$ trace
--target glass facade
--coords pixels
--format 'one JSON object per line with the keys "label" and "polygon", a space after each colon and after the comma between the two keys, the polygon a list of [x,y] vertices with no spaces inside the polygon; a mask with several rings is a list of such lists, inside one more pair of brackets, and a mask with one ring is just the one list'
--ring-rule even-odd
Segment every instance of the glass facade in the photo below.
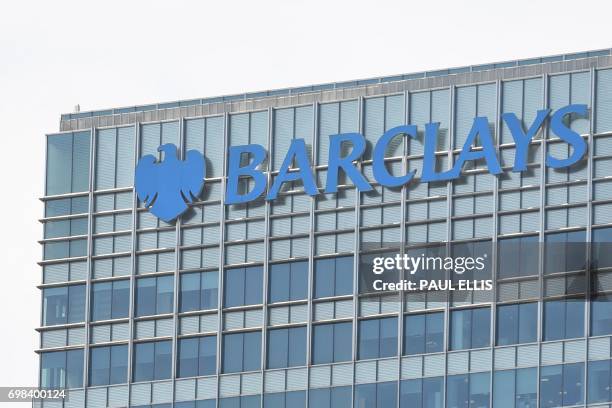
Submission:
{"label": "glass facade", "polygon": [[[340,90],[307,91],[284,99],[271,95],[237,104],[179,105],[142,112],[62,120],[62,132],[48,135],[41,294],[40,387],[71,389],[64,407],[188,407],[505,408],[612,405],[612,68],[612,56],[593,57],[502,69],[491,65],[486,74],[468,71],[392,82],[379,81]],[[359,131],[368,143],[358,167],[373,186],[372,192],[358,192],[349,178],[340,176],[338,193],[308,196],[299,182],[285,184],[275,201],[258,200],[238,205],[224,204],[228,147],[256,142],[270,152],[263,167],[271,181],[276,177],[291,139],[304,138],[318,184],[325,186],[329,135]],[[376,253],[472,254],[479,247],[491,248],[492,297],[441,292],[369,293],[356,270]],[[158,155],[157,146],[174,142],[181,152],[195,148],[207,156],[204,193],[177,222],[167,223],[154,217],[133,194],[134,164],[145,154]],[[511,172],[517,147],[501,114],[513,112],[527,130],[539,109],[556,109],[571,103],[587,104],[589,118],[574,118],[570,126],[588,142],[588,152],[579,163],[559,171],[545,166],[547,154],[561,159],[571,154],[567,145],[545,127],[529,143],[526,172]],[[480,161],[467,163],[459,180],[420,184],[425,123],[440,122],[435,154],[439,171],[452,167],[477,115],[487,117],[504,172],[494,177]],[[372,172],[372,147],[385,130],[407,123],[419,126],[416,139],[395,139],[386,152],[386,166],[393,175],[416,169],[415,180],[400,189],[377,185]],[[247,180],[240,188],[246,191],[253,186]]]}

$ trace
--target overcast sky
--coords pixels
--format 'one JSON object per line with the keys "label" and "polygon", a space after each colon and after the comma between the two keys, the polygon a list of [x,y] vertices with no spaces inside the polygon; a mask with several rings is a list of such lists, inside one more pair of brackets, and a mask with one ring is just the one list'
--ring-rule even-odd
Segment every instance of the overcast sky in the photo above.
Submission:
{"label": "overcast sky", "polygon": [[497,2],[493,0],[353,1],[314,0],[254,1],[98,1],[99,8],[82,1],[21,1],[4,2],[0,16],[0,129],[2,153],[0,157],[1,190],[0,301],[0,386],[37,386],[38,359],[33,351],[39,344],[34,328],[39,324],[40,295],[35,286],[41,282],[41,272],[36,263],[41,257],[42,227],[37,221],[43,214],[42,206],[44,162],[44,134],[58,130],[60,114],[70,112],[76,104],[88,110],[363,78],[612,47],[610,1],[520,0]]}

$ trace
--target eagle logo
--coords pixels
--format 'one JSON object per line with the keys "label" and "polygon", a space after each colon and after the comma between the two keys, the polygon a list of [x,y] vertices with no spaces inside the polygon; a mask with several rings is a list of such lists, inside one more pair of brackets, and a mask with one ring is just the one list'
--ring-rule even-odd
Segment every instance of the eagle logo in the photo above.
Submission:
{"label": "eagle logo", "polygon": [[189,150],[186,154],[186,159],[182,161],[178,159],[177,148],[174,144],[163,144],[156,149],[164,154],[163,160],[157,161],[156,157],[152,155],[143,156],[139,161],[135,170],[135,187],[138,197],[150,211],[154,215],[165,222],[169,222],[175,219],[188,209],[187,204],[193,202],[201,193],[204,185],[205,171],[205,165],[204,156],[196,150]]}

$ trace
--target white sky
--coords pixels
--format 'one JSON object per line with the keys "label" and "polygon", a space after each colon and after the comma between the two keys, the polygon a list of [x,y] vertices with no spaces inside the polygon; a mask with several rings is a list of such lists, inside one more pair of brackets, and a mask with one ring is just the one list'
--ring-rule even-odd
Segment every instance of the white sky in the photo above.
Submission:
{"label": "white sky", "polygon": [[76,104],[87,110],[339,81],[611,47],[610,21],[611,1],[521,0],[497,2],[489,0],[355,1],[312,0],[256,1],[97,1],[97,8],[80,1],[21,1],[4,2],[0,14],[0,109],[2,148],[0,163],[2,229],[0,235],[0,386],[37,386],[38,359],[33,351],[39,344],[34,328],[39,324],[40,296],[36,287],[42,275],[36,263],[41,257],[42,227],[37,221],[44,211],[38,197],[43,195],[44,134],[58,130],[60,113],[70,112]]}

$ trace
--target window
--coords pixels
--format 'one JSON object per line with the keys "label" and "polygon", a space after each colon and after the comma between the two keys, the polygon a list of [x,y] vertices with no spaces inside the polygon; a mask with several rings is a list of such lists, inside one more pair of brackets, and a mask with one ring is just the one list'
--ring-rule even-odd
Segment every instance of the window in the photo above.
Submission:
{"label": "window", "polygon": [[212,399],[207,400],[187,401],[179,402],[175,402],[174,404],[174,408],[216,408],[216,400]]}
{"label": "window", "polygon": [[87,255],[87,239],[74,239],[67,241],[56,241],[44,243],[44,259],[47,260],[75,257],[79,257]]}
{"label": "window", "polygon": [[103,129],[98,130],[96,140],[96,167],[95,178],[96,190],[107,189],[131,186],[133,184],[134,166],[134,153],[135,145],[134,140],[135,130],[133,126],[127,127]]}
{"label": "window", "polygon": [[284,263],[271,265],[269,275],[269,303],[306,299],[308,288],[308,261],[302,261],[300,262]]}
{"label": "window", "polygon": [[535,407],[537,404],[537,368],[526,368],[524,369],[497,371],[494,373],[493,404],[493,408],[522,408]]}
{"label": "window", "polygon": [[443,396],[444,382],[444,377],[433,377],[427,378],[401,381],[400,388],[400,408],[443,408],[444,402]]}
{"label": "window", "polygon": [[234,397],[224,398],[220,398],[218,406],[220,408],[260,408],[261,398],[259,395],[249,395],[247,396]]}
{"label": "window", "polygon": [[397,406],[397,382],[382,382],[384,383],[361,384],[355,386],[355,394],[354,403],[356,408],[384,408]]}
{"label": "window", "polygon": [[346,257],[319,259],[315,261],[314,270],[314,290],[316,298],[345,295],[352,294],[353,290],[353,256]]}
{"label": "window", "polygon": [[507,278],[537,275],[538,273],[539,245],[538,236],[529,236],[525,237],[505,239],[498,241],[498,275],[500,279]]}
{"label": "window", "polygon": [[312,326],[313,334],[313,364],[320,364],[352,360],[352,322],[338,323],[320,324]]}
{"label": "window", "polygon": [[544,302],[544,341],[582,337],[584,333],[584,301],[580,299],[562,299],[560,300],[550,300]]}
{"label": "window", "polygon": [[302,366],[306,364],[306,327],[294,327],[296,328],[276,329],[268,331],[267,356],[267,368],[277,368],[298,366]]}
{"label": "window", "polygon": [[45,217],[51,217],[87,213],[89,206],[89,197],[87,196],[81,196],[69,198],[62,198],[45,201]]}
{"label": "window", "polygon": [[262,303],[262,294],[263,270],[261,266],[254,267],[225,269],[224,300],[224,306],[227,307],[241,306]]}
{"label": "window", "polygon": [[127,383],[127,371],[128,349],[128,345],[115,345],[117,346],[99,347],[91,347],[90,354],[89,381],[88,385],[93,386]]}
{"label": "window", "polygon": [[594,296],[591,300],[591,336],[607,335],[612,334],[612,295],[600,295]]}
{"label": "window", "polygon": [[57,287],[43,289],[43,325],[46,326],[82,322],[85,320],[85,284],[77,285]]}
{"label": "window", "polygon": [[41,366],[40,387],[52,389],[67,388],[79,388],[83,386],[83,349],[52,352],[41,353]]}
{"label": "window", "polygon": [[548,366],[542,367],[540,373],[540,408],[549,408],[582,404],[584,400],[583,387],[584,363]]}
{"label": "window", "polygon": [[306,398],[306,391],[293,391],[291,392],[285,392],[264,394],[263,407],[266,408],[294,408],[305,408]]}
{"label": "window", "polygon": [[437,313],[418,314],[406,315],[404,318],[404,337],[403,352],[405,355],[440,352],[443,351],[444,335],[444,312],[435,312]]}
{"label": "window", "polygon": [[46,195],[53,195],[85,191],[89,190],[90,134],[89,130],[84,132],[66,133],[47,136],[47,164],[46,187]]}
{"label": "window", "polygon": [[351,408],[352,404],[352,393],[351,386],[346,386],[342,387],[309,389],[309,402],[308,404],[309,408]]}
{"label": "window", "polygon": [[212,271],[206,272],[181,274],[180,279],[180,303],[179,308],[180,312],[184,312],[196,310],[214,309],[218,307],[218,271]]}
{"label": "window", "polygon": [[490,307],[482,308],[455,310],[451,312],[450,345],[450,350],[456,350],[485,347],[488,347],[490,343]]}
{"label": "window", "polygon": [[612,251],[609,250],[612,248],[612,228],[601,228],[599,229],[594,229],[592,235],[593,235],[592,242],[592,268],[604,268],[612,266]]}
{"label": "window", "polygon": [[130,280],[117,280],[119,281],[94,283],[92,287],[92,313],[91,317],[93,321],[123,318],[128,317],[129,310]]}
{"label": "window", "polygon": [[591,404],[612,401],[612,360],[603,360],[601,361],[590,361],[588,364],[588,403]]}
{"label": "window", "polygon": [[397,355],[397,318],[392,317],[387,318],[363,320],[359,322],[358,339],[359,337],[358,352],[358,358],[363,359],[380,358],[389,357]]}
{"label": "window", "polygon": [[134,352],[133,381],[148,381],[171,378],[172,352],[172,340],[152,342],[140,343],[134,344]]}
{"label": "window", "polygon": [[229,334],[223,335],[223,346],[222,365],[223,373],[227,373],[258,370],[261,368],[261,331],[251,332]]}
{"label": "window", "polygon": [[46,239],[72,236],[87,235],[88,225],[87,226],[88,219],[86,217],[78,218],[66,219],[55,221],[46,221],[44,225],[44,238]]}
{"label": "window", "polygon": [[484,408],[489,407],[489,372],[484,373],[470,374],[455,375],[447,377],[447,408]]}
{"label": "window", "polygon": [[496,343],[500,346],[514,344],[534,342],[537,340],[537,333],[538,307],[537,303],[521,303],[523,304],[501,305],[497,307],[497,336]]}
{"label": "window", "polygon": [[313,110],[312,106],[301,106],[282,109],[278,109],[274,111],[274,123],[273,127],[274,133],[272,155],[273,169],[276,170],[280,169],[287,151],[293,139],[303,138],[310,151],[312,150],[313,122]]}
{"label": "window", "polygon": [[576,231],[572,232],[552,233],[546,235],[545,240],[545,273],[565,272],[582,270],[586,269],[586,238],[585,231]]}
{"label": "window", "polygon": [[207,336],[203,337],[196,337],[179,339],[178,346],[178,377],[191,377],[207,375],[211,375],[216,373],[216,336]]}
{"label": "window", "polygon": [[173,311],[173,276],[166,276],[138,279],[136,281],[136,316],[142,316],[169,313]]}
{"label": "window", "polygon": [[215,116],[206,118],[187,120],[185,122],[185,146],[186,150],[196,149],[207,157],[206,174],[206,178],[215,177],[220,177],[223,172],[223,143],[218,142],[223,140],[224,136],[224,120],[223,116]]}

